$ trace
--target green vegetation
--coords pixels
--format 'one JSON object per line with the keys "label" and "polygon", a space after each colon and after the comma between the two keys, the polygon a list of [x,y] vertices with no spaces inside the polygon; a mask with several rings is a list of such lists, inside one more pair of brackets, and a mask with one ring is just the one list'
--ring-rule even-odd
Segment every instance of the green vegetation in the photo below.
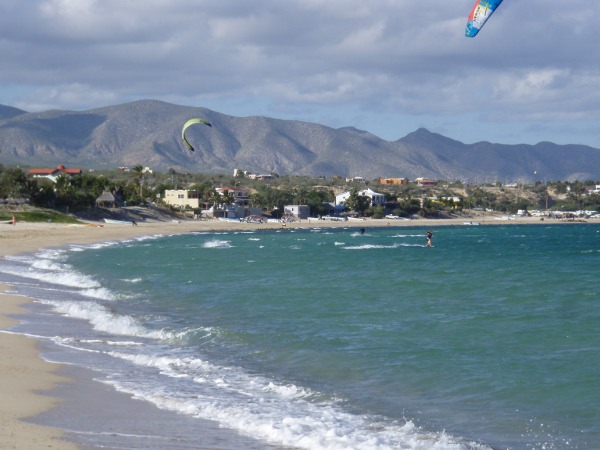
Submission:
{"label": "green vegetation", "polygon": [[[389,214],[402,217],[447,217],[458,214],[465,210],[495,211],[505,213],[515,213],[520,210],[600,211],[600,195],[594,191],[599,182],[552,182],[504,186],[499,183],[484,185],[465,185],[460,182],[439,181],[435,187],[424,187],[414,183],[381,186],[378,181],[351,181],[338,177],[274,176],[266,181],[215,174],[201,174],[179,173],[171,169],[166,173],[151,173],[138,164],[130,171],[91,171],[75,177],[60,175],[53,181],[41,178],[32,178],[22,169],[0,165],[0,220],[9,221],[14,215],[18,221],[75,221],[67,214],[96,209],[96,199],[104,192],[112,192],[120,205],[132,206],[152,202],[160,203],[166,189],[192,189],[198,192],[203,202],[231,204],[234,200],[231,192],[217,193],[216,188],[242,189],[248,192],[250,206],[260,207],[267,214],[280,218],[284,206],[290,204],[309,205],[311,217],[330,214],[337,194],[348,191],[352,194],[346,202],[347,210],[361,216],[382,218]],[[368,187],[385,195],[386,205],[371,206],[369,198],[358,194]],[[36,207],[36,212],[28,212],[24,204]]]}
{"label": "green vegetation", "polygon": [[62,214],[53,210],[40,210],[36,209],[31,211],[17,211],[11,212],[0,208],[0,222],[11,222],[14,216],[17,222],[43,222],[66,223],[66,224],[73,223],[80,223],[79,221],[68,215]]}

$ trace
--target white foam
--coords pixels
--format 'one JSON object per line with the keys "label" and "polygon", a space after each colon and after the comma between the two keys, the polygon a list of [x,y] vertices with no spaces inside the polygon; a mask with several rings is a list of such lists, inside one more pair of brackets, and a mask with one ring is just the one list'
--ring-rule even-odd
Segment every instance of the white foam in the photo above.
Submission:
{"label": "white foam", "polygon": [[68,301],[46,301],[41,302],[53,306],[54,310],[64,315],[75,318],[88,320],[95,330],[111,333],[116,335],[141,337],[155,339],[170,339],[174,337],[172,333],[161,330],[151,330],[143,326],[134,317],[123,315],[117,315],[113,313],[107,308],[99,304],[92,301],[82,301],[78,302]]}
{"label": "white foam", "polygon": [[129,283],[139,283],[143,281],[143,279],[139,277],[135,277],[137,278],[125,279],[123,279],[121,280]]}
{"label": "white foam", "polygon": [[446,450],[481,449],[488,448],[474,443],[465,443],[445,433],[428,432],[417,427],[413,422],[391,423],[366,415],[357,416],[341,410],[334,399],[317,401],[321,394],[308,389],[290,384],[281,384],[256,375],[248,374],[238,368],[220,366],[196,357],[185,357],[181,358],[165,355],[159,356],[111,352],[111,356],[124,359],[140,366],[154,368],[171,378],[192,381],[196,388],[180,384],[174,385],[169,392],[165,384],[139,386],[126,380],[109,382],[118,389],[155,404],[160,408],[208,420],[216,421],[226,427],[275,445],[314,450],[340,450],[357,449],[372,450],[411,449],[419,450],[442,449]]}
{"label": "white foam", "polygon": [[231,248],[232,246],[230,241],[222,240],[218,239],[215,239],[204,242],[202,246],[204,248]]}

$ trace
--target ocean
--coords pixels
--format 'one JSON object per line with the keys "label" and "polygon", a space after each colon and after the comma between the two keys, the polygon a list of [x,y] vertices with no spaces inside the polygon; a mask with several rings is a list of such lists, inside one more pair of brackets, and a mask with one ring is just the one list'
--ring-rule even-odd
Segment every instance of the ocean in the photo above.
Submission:
{"label": "ocean", "polygon": [[[71,438],[92,448],[138,448],[207,448],[190,438],[197,423],[214,423],[220,429],[256,442],[257,448],[288,449],[600,449],[600,224],[555,224],[433,227],[433,248],[427,248],[424,227],[346,228],[283,229],[246,232],[208,232],[171,236],[155,236],[83,246],[75,245],[0,259],[0,280],[35,301],[14,331],[34,336],[43,343],[43,358],[93,373],[94,380],[111,391],[124,393],[169,416],[180,437],[156,442],[139,436],[123,445],[127,430],[106,431],[99,422],[91,432],[77,434],[77,424],[70,423]],[[149,413],[130,418],[129,422],[144,421],[160,436],[162,421]],[[221,448],[242,448],[240,443],[224,442]]]}

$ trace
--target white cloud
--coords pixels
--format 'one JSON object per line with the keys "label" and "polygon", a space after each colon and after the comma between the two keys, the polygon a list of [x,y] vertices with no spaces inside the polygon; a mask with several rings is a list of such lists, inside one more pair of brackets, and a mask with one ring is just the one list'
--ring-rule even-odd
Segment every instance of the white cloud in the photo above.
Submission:
{"label": "white cloud", "polygon": [[[502,139],[502,124],[510,123],[514,140],[528,141],[564,139],[600,146],[600,137],[587,126],[583,137],[581,120],[598,119],[600,107],[595,87],[600,77],[600,28],[596,26],[600,3],[583,0],[533,0],[504,3],[475,40],[463,37],[466,18],[474,0],[458,0],[429,5],[411,0],[380,0],[371,3],[357,0],[267,0],[241,1],[160,0],[4,0],[0,6],[0,54],[4,55],[0,75],[0,102],[32,111],[51,108],[86,109],[145,97],[209,107],[231,114],[253,114],[358,126],[391,139],[409,133],[417,123],[465,141]],[[489,129],[469,126],[475,116],[490,123]],[[562,132],[552,137],[553,128]]]}

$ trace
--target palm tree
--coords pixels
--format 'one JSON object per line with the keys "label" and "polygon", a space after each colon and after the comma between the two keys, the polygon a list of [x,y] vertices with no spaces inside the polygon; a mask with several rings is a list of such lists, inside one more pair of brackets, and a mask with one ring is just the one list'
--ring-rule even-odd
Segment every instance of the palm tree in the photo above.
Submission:
{"label": "palm tree", "polygon": [[136,175],[137,181],[139,185],[139,194],[140,200],[143,198],[142,189],[143,180],[144,176],[144,168],[142,165],[138,164],[139,165],[135,165],[132,169]]}

